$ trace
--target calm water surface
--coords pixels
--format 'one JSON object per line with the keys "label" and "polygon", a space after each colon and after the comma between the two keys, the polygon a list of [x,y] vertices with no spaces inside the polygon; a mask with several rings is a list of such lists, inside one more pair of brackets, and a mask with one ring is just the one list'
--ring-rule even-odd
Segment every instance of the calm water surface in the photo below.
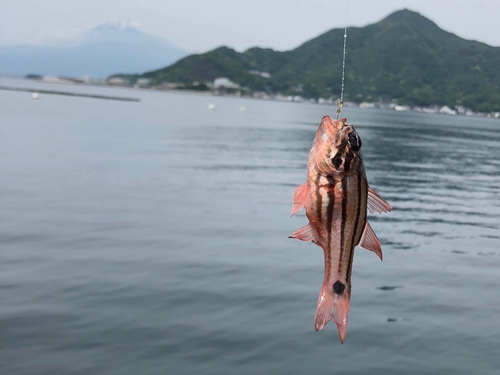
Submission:
{"label": "calm water surface", "polygon": [[[288,235],[308,222],[303,213],[289,219],[293,188],[305,181],[308,151],[322,115],[336,109],[322,106],[113,89],[51,85],[3,79],[1,84],[140,97],[141,103],[133,103],[44,95],[34,102],[29,93],[0,91],[0,374],[10,374],[414,374],[500,374],[500,122],[496,120],[344,108],[343,113],[361,134],[368,181],[394,208],[392,213],[368,218],[383,244],[384,262],[366,250],[358,248],[354,259],[350,316],[346,343],[341,346],[334,323],[316,333],[312,323],[323,275],[323,251],[312,244],[287,239]],[[209,102],[216,105],[214,112],[207,109]]]}

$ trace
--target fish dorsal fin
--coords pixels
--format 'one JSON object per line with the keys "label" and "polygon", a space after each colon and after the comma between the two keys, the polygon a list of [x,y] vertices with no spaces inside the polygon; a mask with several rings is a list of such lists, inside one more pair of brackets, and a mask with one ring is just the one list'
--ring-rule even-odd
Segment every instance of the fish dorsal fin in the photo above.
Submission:
{"label": "fish dorsal fin", "polygon": [[373,230],[367,220],[359,245],[359,246],[365,249],[372,251],[382,260],[383,258],[380,241]]}
{"label": "fish dorsal fin", "polygon": [[293,205],[291,213],[291,216],[295,215],[298,212],[303,209],[306,204],[307,198],[308,197],[310,188],[308,182],[302,184],[296,188],[293,194]]}
{"label": "fish dorsal fin", "polygon": [[302,241],[311,241],[314,243],[319,245],[318,242],[315,232],[309,222],[309,224],[297,230],[291,235],[290,234],[289,238],[298,239]]}
{"label": "fish dorsal fin", "polygon": [[392,208],[390,204],[383,199],[375,190],[370,187],[368,187],[368,209],[370,213],[380,213],[378,214],[385,213],[391,211]]}

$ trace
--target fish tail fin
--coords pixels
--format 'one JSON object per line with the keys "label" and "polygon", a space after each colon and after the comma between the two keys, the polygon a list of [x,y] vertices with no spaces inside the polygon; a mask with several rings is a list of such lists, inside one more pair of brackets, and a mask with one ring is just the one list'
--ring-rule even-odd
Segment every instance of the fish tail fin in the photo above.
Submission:
{"label": "fish tail fin", "polygon": [[331,320],[335,322],[338,329],[341,342],[343,343],[345,339],[347,328],[347,324],[350,302],[350,296],[351,288],[350,284],[346,285],[338,281],[332,285],[323,285],[319,296],[317,308],[315,316],[315,330],[319,331]]}

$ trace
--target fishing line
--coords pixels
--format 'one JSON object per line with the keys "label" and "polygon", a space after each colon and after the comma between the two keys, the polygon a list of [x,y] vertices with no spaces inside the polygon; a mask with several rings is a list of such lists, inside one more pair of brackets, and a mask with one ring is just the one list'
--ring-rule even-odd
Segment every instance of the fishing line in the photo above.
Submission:
{"label": "fishing line", "polygon": [[345,80],[345,69],[346,51],[347,29],[347,18],[348,0],[346,0],[345,15],[344,40],[343,38],[343,54],[342,71],[342,75],[341,92],[339,106],[337,110],[336,119],[338,119],[340,112],[341,109],[343,105]]}

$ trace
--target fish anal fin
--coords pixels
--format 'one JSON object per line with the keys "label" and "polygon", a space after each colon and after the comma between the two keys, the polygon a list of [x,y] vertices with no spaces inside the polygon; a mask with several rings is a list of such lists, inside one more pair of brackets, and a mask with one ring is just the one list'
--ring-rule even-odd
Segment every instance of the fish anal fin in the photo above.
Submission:
{"label": "fish anal fin", "polygon": [[291,213],[291,216],[295,215],[298,212],[303,209],[306,204],[310,189],[308,182],[302,184],[296,188],[293,194],[293,205]]}
{"label": "fish anal fin", "polygon": [[[347,325],[350,302],[350,298],[351,288],[349,284],[345,285],[339,281],[336,281],[334,285],[323,285],[319,296],[314,325],[316,332],[320,330],[330,321],[334,321],[338,329],[341,342],[344,342],[347,330]],[[341,284],[344,288],[334,288],[337,283]]]}
{"label": "fish anal fin", "polygon": [[370,187],[368,187],[368,211],[371,213],[379,213],[379,214],[388,212],[392,210],[392,209],[391,205],[382,198],[375,190]]}
{"label": "fish anal fin", "polygon": [[378,238],[373,230],[370,225],[368,221],[367,221],[360,241],[359,246],[365,249],[372,251],[383,261],[383,256],[381,248],[381,244]]}
{"label": "fish anal fin", "polygon": [[302,241],[311,241],[316,244],[319,245],[317,238],[317,237],[314,230],[309,223],[309,224],[297,230],[291,235],[288,237],[294,239],[298,239]]}

